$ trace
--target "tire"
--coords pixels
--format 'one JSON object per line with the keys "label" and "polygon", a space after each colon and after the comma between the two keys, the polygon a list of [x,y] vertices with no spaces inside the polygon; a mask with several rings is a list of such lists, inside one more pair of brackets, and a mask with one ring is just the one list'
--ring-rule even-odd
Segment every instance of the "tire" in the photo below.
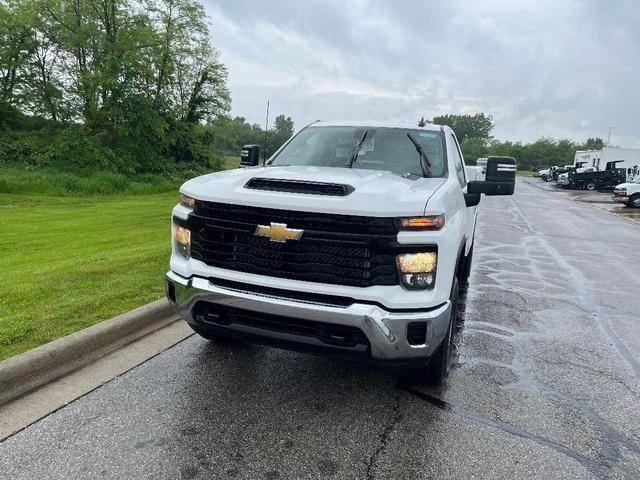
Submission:
{"label": "tire", "polygon": [[634,208],[640,208],[640,194],[635,194],[631,196],[628,203],[628,206]]}
{"label": "tire", "polygon": [[454,282],[451,293],[450,298],[452,305],[448,328],[444,338],[439,346],[429,359],[426,369],[426,378],[427,382],[433,385],[442,385],[445,383],[450,371],[452,356],[455,324],[458,312],[459,296],[459,282],[457,278],[454,278]]}
{"label": "tire", "polygon": [[596,190],[597,186],[595,182],[589,182],[585,184],[585,189],[589,191],[593,191]]}
{"label": "tire", "polygon": [[201,337],[207,340],[211,341],[215,341],[223,343],[235,343],[238,341],[231,338],[222,335],[218,335],[195,325],[189,323],[189,325],[193,331]]}

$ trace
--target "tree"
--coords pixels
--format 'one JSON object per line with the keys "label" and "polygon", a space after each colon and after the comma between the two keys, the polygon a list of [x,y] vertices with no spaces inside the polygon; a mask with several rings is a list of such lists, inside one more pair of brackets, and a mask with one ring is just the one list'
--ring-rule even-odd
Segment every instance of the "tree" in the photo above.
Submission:
{"label": "tree", "polygon": [[490,134],[494,126],[493,116],[482,113],[472,115],[460,115],[450,114],[438,116],[433,118],[432,123],[449,126],[453,129],[459,142],[462,144],[468,139],[483,139],[488,142],[491,138]]}
{"label": "tree", "polygon": [[596,137],[594,138],[588,138],[585,143],[584,142],[581,146],[580,144],[578,149],[583,150],[600,150],[605,147],[605,143],[602,138]]}
{"label": "tree", "polygon": [[289,117],[281,114],[275,118],[274,127],[274,134],[279,136],[286,137],[285,140],[289,138],[293,135],[294,131],[294,124],[293,120]]}
{"label": "tree", "polygon": [[477,138],[468,138],[465,142],[461,144],[461,148],[464,159],[467,165],[475,165],[477,159],[482,157],[486,157],[489,150],[487,142],[485,139]]}
{"label": "tree", "polygon": [[220,62],[217,50],[211,45],[210,36],[203,5],[193,0],[158,0],[151,3],[152,23],[160,25],[155,42],[150,49],[150,62],[154,67],[151,73],[152,78],[150,94],[159,108],[173,110],[180,120],[194,123],[212,119],[227,112],[230,107],[230,94],[226,86],[227,76],[226,67]]}
{"label": "tree", "polygon": [[[261,126],[257,124],[250,125],[244,117],[238,117],[232,118],[224,115],[218,117],[207,125],[210,132],[213,144],[216,150],[223,152],[229,155],[237,155],[244,144],[258,144],[264,149],[265,132]],[[270,156],[274,152],[286,141],[293,135],[294,129],[294,124],[291,118],[284,115],[278,115],[274,122],[274,128],[268,131],[266,148],[264,151],[266,157]]]}
{"label": "tree", "polygon": [[26,19],[26,11],[20,4],[13,1],[0,4],[0,100],[11,105],[19,105],[23,99],[26,70],[30,58],[36,47],[33,41],[31,30]]}
{"label": "tree", "polygon": [[[82,151],[80,136],[74,124],[91,137],[97,148],[106,148],[105,158],[126,159],[127,170],[156,169],[174,152],[179,160],[207,163],[205,157],[213,159],[211,150],[203,142],[209,141],[204,123],[224,114],[230,109],[230,96],[227,86],[227,72],[211,42],[208,22],[203,5],[194,0],[0,0],[0,103],[18,108],[24,114],[41,116],[68,126],[74,134],[61,136],[67,152]],[[78,137],[76,146],[67,145]]]}
{"label": "tree", "polygon": [[294,124],[291,118],[281,114],[276,117],[274,123],[274,128],[268,131],[268,142],[264,153],[266,158],[270,156],[292,136],[294,132]]}

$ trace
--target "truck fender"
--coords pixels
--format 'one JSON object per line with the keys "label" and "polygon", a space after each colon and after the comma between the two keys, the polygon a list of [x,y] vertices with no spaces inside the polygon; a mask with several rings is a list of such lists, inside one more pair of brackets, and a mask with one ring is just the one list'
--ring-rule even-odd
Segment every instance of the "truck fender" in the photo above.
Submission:
{"label": "truck fender", "polygon": [[[458,250],[456,266],[454,271],[454,275],[458,278],[459,282],[462,282],[462,278],[463,270],[466,258],[465,251],[466,253],[466,247],[467,239],[464,235],[459,245]],[[452,287],[453,285],[453,278],[452,280]]]}

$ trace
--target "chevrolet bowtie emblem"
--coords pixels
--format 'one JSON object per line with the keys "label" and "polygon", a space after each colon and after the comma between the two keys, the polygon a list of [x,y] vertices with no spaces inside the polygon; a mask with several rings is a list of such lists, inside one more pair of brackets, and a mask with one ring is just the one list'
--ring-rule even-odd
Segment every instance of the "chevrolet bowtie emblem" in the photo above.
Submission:
{"label": "chevrolet bowtie emblem", "polygon": [[284,243],[288,240],[299,240],[303,234],[303,230],[295,229],[289,229],[286,224],[272,222],[269,226],[258,225],[255,232],[255,235],[267,237],[273,242],[277,242]]}

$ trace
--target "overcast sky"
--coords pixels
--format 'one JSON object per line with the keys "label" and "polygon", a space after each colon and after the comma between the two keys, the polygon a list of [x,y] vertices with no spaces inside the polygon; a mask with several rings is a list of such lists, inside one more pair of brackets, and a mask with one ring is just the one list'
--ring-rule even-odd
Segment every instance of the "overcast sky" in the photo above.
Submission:
{"label": "overcast sky", "polygon": [[614,145],[640,147],[640,1],[534,0],[403,1],[399,0],[204,0],[212,20],[213,39],[229,71],[229,85],[233,98],[232,114],[263,124],[266,100],[270,99],[272,116],[282,113],[292,116],[297,129],[316,119],[418,120],[422,116],[429,118],[438,114],[486,112],[495,116],[494,137],[528,142],[542,136],[566,137],[581,141],[591,136],[606,138],[610,126],[616,126],[611,139]]}

